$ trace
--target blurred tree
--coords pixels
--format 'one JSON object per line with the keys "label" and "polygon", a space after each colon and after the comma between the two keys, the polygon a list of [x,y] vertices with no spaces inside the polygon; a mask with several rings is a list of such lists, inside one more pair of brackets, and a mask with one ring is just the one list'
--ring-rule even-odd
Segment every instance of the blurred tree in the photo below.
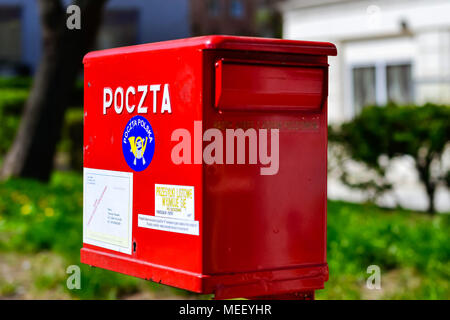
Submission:
{"label": "blurred tree", "polygon": [[279,11],[275,9],[273,5],[271,6],[263,6],[257,9],[255,15],[254,23],[258,32],[258,36],[274,38],[282,38],[282,17]]}
{"label": "blurred tree", "polygon": [[[364,181],[356,181],[346,169],[344,165],[341,165],[341,179],[346,185],[367,191],[371,190],[376,197],[392,187],[386,179],[386,170],[390,160],[400,156],[410,155],[414,160],[419,179],[423,184],[429,200],[428,212],[435,213],[435,192],[438,185],[449,186],[449,169],[444,166],[443,156],[444,152],[450,145],[450,107],[431,104],[427,104],[423,106],[399,106],[391,104],[383,107],[373,106],[364,108],[362,112],[351,121],[343,124],[339,128],[330,127],[329,134],[329,141],[341,144],[352,160],[364,163],[372,172],[366,171]],[[370,174],[375,173],[374,177]]]}
{"label": "blurred tree", "polygon": [[66,20],[71,16],[66,13],[66,8],[61,0],[39,0],[42,36],[43,52],[39,67],[35,75],[31,91],[26,103],[20,126],[11,148],[6,156],[0,174],[2,178],[7,178],[12,176],[33,178],[45,181],[49,179],[52,168],[56,145],[60,137],[64,115],[74,84],[82,65],[82,59],[84,55],[94,44],[101,20],[102,9],[107,0],[80,0],[72,2],[80,8],[81,16],[81,29],[75,29],[69,30],[66,25]]}

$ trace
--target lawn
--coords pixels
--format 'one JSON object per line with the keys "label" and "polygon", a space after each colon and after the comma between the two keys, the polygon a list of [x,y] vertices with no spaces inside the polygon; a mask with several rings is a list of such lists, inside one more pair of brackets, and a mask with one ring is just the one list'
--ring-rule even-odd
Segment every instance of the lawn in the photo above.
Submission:
{"label": "lawn", "polygon": [[[0,298],[79,298],[83,299],[102,298],[201,298],[195,295],[142,280],[79,264],[79,251],[82,241],[82,177],[80,173],[54,172],[50,184],[42,184],[35,181],[15,179],[0,183]],[[322,299],[450,299],[450,215],[444,214],[432,217],[425,214],[403,210],[388,210],[369,205],[352,204],[343,202],[328,201],[328,261],[330,268],[330,279],[324,290],[318,291],[316,297]],[[79,265],[81,269],[81,290],[66,290],[66,267],[73,264]],[[381,290],[369,290],[364,286],[369,275],[365,272],[369,265],[378,265],[381,270]]]}

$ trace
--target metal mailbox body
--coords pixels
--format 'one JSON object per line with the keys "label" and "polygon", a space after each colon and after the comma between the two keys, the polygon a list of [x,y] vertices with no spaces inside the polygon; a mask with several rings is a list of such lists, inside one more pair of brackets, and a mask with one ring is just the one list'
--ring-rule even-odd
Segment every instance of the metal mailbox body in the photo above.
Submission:
{"label": "metal mailbox body", "polygon": [[[200,293],[213,293],[220,298],[270,296],[312,291],[322,288],[329,275],[326,257],[326,192],[328,55],[336,55],[336,48],[329,43],[223,36],[207,36],[91,52],[84,57],[84,168],[132,174],[130,185],[130,231],[124,238],[126,250],[116,250],[98,243],[85,240],[81,252],[81,261],[87,264]],[[224,132],[229,128],[256,129],[279,129],[279,166],[276,174],[261,175],[262,164],[208,164],[195,158],[209,142],[200,139],[207,128],[216,128]],[[198,224],[198,235],[141,227],[141,217],[155,216],[155,185],[189,186],[193,193],[193,225]],[[152,126],[154,137],[154,155],[142,172],[133,170],[124,157],[124,129],[134,116],[143,116]],[[192,136],[192,163],[175,164],[172,158],[173,147],[179,142],[173,140],[173,131],[185,128]],[[86,185],[89,181],[85,173],[84,240],[89,233],[86,218],[101,220],[103,215],[115,213],[90,212],[86,197]],[[146,113],[137,113],[143,93],[137,91],[140,86],[149,86],[141,107],[147,107]],[[107,223],[98,229],[109,232]],[[125,107],[129,105],[136,106],[131,113]],[[94,203],[96,207],[101,200],[99,196]],[[104,106],[116,98],[109,108]],[[170,97],[170,110],[166,107]],[[113,95],[105,93],[110,88]]]}

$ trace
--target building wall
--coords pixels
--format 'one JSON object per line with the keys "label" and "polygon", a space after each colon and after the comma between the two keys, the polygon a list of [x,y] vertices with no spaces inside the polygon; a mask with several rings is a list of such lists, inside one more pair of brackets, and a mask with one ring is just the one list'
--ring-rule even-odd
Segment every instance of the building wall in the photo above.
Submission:
{"label": "building wall", "polygon": [[280,37],[278,25],[281,25],[279,15],[274,9],[276,4],[280,0],[191,0],[191,28],[194,36],[217,34],[248,36]]}
{"label": "building wall", "polygon": [[[138,14],[136,43],[143,43],[190,37],[190,5],[189,0],[153,0],[149,1],[137,0],[111,0],[107,2],[106,10],[135,10]],[[41,36],[39,20],[39,10],[37,1],[25,0],[0,0],[0,11],[3,6],[19,6],[21,9],[21,54],[19,61],[30,66],[32,72],[34,72],[40,59],[41,51]],[[68,6],[71,1],[65,0],[62,2]],[[83,19],[83,13],[81,13],[81,19]]]}
{"label": "building wall", "polygon": [[[235,35],[254,35],[255,32],[253,24],[251,23],[254,18],[255,0],[246,1],[242,0],[192,0],[191,3],[191,25],[194,35],[226,34]],[[233,10],[232,5],[236,6]]]}
{"label": "building wall", "polygon": [[450,103],[450,0],[414,0],[342,1],[322,0],[312,1],[292,0],[286,2],[281,6],[283,17],[283,37],[290,39],[328,41],[335,43],[338,48],[338,56],[330,58],[330,94],[329,101],[330,113],[329,122],[340,122],[351,118],[358,111],[353,101],[352,68],[356,66],[375,65],[377,76],[377,103],[386,103],[386,83],[382,79],[386,70],[382,65],[410,62],[412,67],[413,101],[419,103],[430,102]]}
{"label": "building wall", "polygon": [[[289,0],[280,5],[283,18],[283,37],[289,39],[327,41],[335,43],[338,49],[338,57],[330,57],[329,100],[329,123],[338,123],[351,119],[359,110],[353,101],[357,85],[353,80],[354,69],[373,67],[375,83],[375,102],[379,104],[386,103],[389,99],[389,92],[396,84],[387,85],[387,71],[389,66],[411,65],[412,101],[419,104],[430,102],[450,104],[450,0],[380,0],[376,1],[360,0]],[[395,190],[378,201],[383,205],[395,205],[395,201],[407,208],[424,210],[429,206],[424,188],[418,177],[412,159],[408,157],[402,157],[393,161],[387,175]],[[330,198],[354,201],[364,201],[367,195],[344,186],[339,179],[330,172],[328,176],[328,194]],[[440,186],[436,192],[436,210],[448,212],[450,208],[449,190]],[[354,164],[353,174],[364,176],[366,171]],[[446,167],[449,163],[448,151],[442,160]]]}
{"label": "building wall", "polygon": [[191,33],[190,30],[190,0],[148,0],[144,1],[140,0],[109,0],[106,9],[135,8],[139,13],[139,34],[138,38],[139,43],[144,43],[168,40],[189,37]]}
{"label": "building wall", "polygon": [[17,0],[0,0],[0,11],[2,7],[19,7],[21,12],[21,25],[20,23],[21,44],[20,55],[15,62],[18,61],[29,66],[33,69],[35,68],[36,62],[40,57],[41,46],[40,39],[39,19],[38,14],[37,1]]}

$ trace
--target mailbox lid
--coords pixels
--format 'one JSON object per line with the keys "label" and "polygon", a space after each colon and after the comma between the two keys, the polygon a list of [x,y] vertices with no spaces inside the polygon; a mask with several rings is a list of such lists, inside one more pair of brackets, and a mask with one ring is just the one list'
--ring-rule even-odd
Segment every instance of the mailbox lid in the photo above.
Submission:
{"label": "mailbox lid", "polygon": [[204,36],[201,40],[205,41],[206,46],[205,49],[218,49],[229,50],[252,51],[272,52],[283,53],[318,55],[334,56],[338,54],[334,44],[327,42],[305,41],[281,39],[267,38],[242,37],[240,36]]}
{"label": "mailbox lid", "polygon": [[93,59],[110,55],[117,55],[140,52],[187,48],[203,50],[228,50],[249,51],[270,52],[312,55],[333,56],[337,55],[337,50],[334,44],[327,42],[304,41],[283,39],[263,38],[246,37],[238,36],[214,35],[212,36],[205,36],[152,43],[116,48],[97,51],[88,53],[84,58],[83,62],[86,63]]}

